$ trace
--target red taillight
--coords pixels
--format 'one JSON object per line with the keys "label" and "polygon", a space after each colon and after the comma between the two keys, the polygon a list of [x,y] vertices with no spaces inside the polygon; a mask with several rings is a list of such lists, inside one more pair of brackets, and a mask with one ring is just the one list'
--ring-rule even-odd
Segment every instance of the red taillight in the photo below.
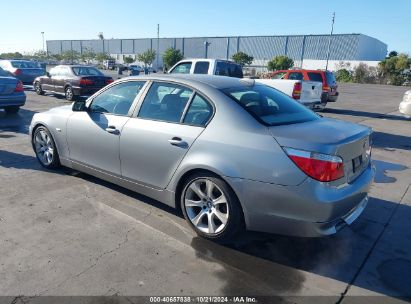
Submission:
{"label": "red taillight", "polygon": [[113,79],[107,79],[105,83],[107,84],[105,85],[107,85],[113,82]]}
{"label": "red taillight", "polygon": [[283,148],[292,161],[306,174],[312,178],[319,181],[324,182],[330,182],[344,177],[344,166],[343,161],[340,157],[324,154],[293,149],[291,148]]}
{"label": "red taillight", "polygon": [[14,91],[15,92],[23,92],[24,90],[23,83],[20,81],[19,80]]}
{"label": "red taillight", "polygon": [[301,95],[302,87],[302,83],[300,82],[298,82],[294,84],[294,86],[292,94],[292,98],[297,100],[300,99]]}
{"label": "red taillight", "polygon": [[326,85],[323,85],[323,92],[329,92],[330,91],[330,87]]}
{"label": "red taillight", "polygon": [[84,78],[83,77],[80,81],[80,85],[83,86],[94,85],[94,81],[90,79]]}
{"label": "red taillight", "polygon": [[13,73],[15,76],[20,75],[22,74],[22,70],[20,69],[16,69]]}

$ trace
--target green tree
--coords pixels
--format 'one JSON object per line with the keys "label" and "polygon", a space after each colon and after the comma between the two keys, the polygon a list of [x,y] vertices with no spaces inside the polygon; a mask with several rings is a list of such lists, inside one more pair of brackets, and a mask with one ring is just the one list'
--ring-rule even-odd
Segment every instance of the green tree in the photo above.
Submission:
{"label": "green tree", "polygon": [[137,55],[137,57],[138,61],[143,62],[146,67],[151,65],[152,64],[156,57],[156,53],[154,50],[150,49],[148,49],[148,50],[142,53]]}
{"label": "green tree", "polygon": [[237,63],[243,67],[246,65],[249,65],[253,63],[254,57],[247,54],[243,52],[238,52],[232,56],[233,61]]}
{"label": "green tree", "polygon": [[136,60],[131,56],[124,56],[123,61],[125,62],[123,63],[130,64],[132,63]]}
{"label": "green tree", "polygon": [[398,56],[398,52],[396,51],[391,51],[390,53],[389,51],[388,58],[389,58]]}
{"label": "green tree", "polygon": [[81,55],[81,59],[86,62],[89,63],[94,59],[95,59],[96,55],[92,50],[93,49],[86,48],[85,49]]}
{"label": "green tree", "polygon": [[406,71],[411,68],[411,59],[408,55],[404,54],[400,54],[396,56],[389,57],[380,62],[378,67],[380,73],[382,77],[388,80],[387,82],[394,85],[401,85],[407,80]]}
{"label": "green tree", "polygon": [[68,61],[70,62],[74,62],[79,60],[80,58],[80,53],[76,51],[72,50],[69,50],[62,53],[61,54],[62,60]]}
{"label": "green tree", "polygon": [[165,68],[168,69],[175,65],[178,62],[184,58],[180,50],[172,48],[168,48],[164,53],[162,56],[164,65],[165,65]]}
{"label": "green tree", "polygon": [[286,70],[290,68],[294,65],[294,61],[290,58],[286,56],[277,56],[268,62],[268,69],[269,71],[280,70]]}
{"label": "green tree", "polygon": [[19,59],[25,57],[19,52],[7,52],[9,53],[4,53],[0,54],[0,58],[7,59],[11,59],[16,58],[14,59]]}
{"label": "green tree", "polygon": [[339,82],[352,82],[353,80],[353,78],[349,70],[345,69],[339,69],[335,74],[336,80]]}

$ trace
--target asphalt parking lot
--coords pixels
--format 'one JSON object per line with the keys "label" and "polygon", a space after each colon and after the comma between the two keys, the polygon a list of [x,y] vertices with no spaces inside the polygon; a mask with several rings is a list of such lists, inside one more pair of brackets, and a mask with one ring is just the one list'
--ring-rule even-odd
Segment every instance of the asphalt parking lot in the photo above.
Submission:
{"label": "asphalt parking lot", "polygon": [[158,202],[84,174],[68,170],[46,171],[38,163],[29,143],[28,128],[33,114],[66,103],[64,99],[50,95],[38,96],[32,91],[27,90],[27,103],[17,115],[8,115],[0,111],[0,294],[9,297],[6,303],[34,303],[39,296],[101,295],[114,296],[162,295],[166,296],[201,295],[274,295],[287,302],[307,302],[314,296],[326,303],[357,303],[365,300],[358,296],[379,296],[371,300],[381,302],[411,300],[411,122],[399,114],[398,105],[406,88],[374,85],[342,84],[340,88],[340,98],[337,103],[330,104],[322,115],[356,122],[371,126],[375,131],[373,139],[373,160],[378,172],[370,194],[369,205],[361,217],[353,224],[332,237],[317,239],[305,239],[249,232],[231,246],[221,246],[196,237],[180,214]]}

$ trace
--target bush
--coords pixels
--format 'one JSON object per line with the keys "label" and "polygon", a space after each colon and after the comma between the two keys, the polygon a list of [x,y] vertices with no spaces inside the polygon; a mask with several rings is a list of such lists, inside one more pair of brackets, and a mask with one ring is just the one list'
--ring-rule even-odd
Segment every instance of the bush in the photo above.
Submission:
{"label": "bush", "polygon": [[172,48],[168,48],[164,53],[162,57],[163,58],[163,62],[167,70],[173,66],[178,62],[183,59],[183,56],[180,50]]}
{"label": "bush", "polygon": [[286,56],[277,56],[272,59],[272,60],[268,62],[268,69],[269,71],[280,70],[286,70],[290,68],[294,65],[294,61],[290,58]]}
{"label": "bush", "polygon": [[336,80],[339,82],[352,82],[353,80],[353,78],[350,71],[346,69],[339,69],[335,74]]}
{"label": "bush", "polygon": [[125,64],[130,64],[134,62],[136,60],[131,56],[124,56],[123,60]]}
{"label": "bush", "polygon": [[138,61],[143,62],[146,67],[151,65],[153,61],[154,61],[156,57],[156,53],[154,50],[150,49],[148,49],[148,50],[142,53],[137,55],[137,57]]}

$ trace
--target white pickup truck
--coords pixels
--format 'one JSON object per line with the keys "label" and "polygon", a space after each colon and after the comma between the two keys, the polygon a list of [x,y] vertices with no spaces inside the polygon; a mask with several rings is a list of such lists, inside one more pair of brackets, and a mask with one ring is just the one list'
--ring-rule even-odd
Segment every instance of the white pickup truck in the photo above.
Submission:
{"label": "white pickup truck", "polygon": [[323,110],[327,104],[326,100],[326,96],[323,96],[322,87],[322,82],[306,81],[298,80],[276,79],[256,79],[256,82],[261,83],[274,88],[288,95],[302,104],[307,107],[313,110]]}
{"label": "white pickup truck", "polygon": [[[320,82],[298,80],[278,79],[256,79],[255,81],[274,88],[288,95],[307,107],[313,110],[321,110],[325,108],[327,96],[322,96],[322,83]],[[170,74],[201,74],[216,75],[242,78],[243,76],[241,65],[231,61],[215,59],[185,59],[175,64],[169,71]]]}

